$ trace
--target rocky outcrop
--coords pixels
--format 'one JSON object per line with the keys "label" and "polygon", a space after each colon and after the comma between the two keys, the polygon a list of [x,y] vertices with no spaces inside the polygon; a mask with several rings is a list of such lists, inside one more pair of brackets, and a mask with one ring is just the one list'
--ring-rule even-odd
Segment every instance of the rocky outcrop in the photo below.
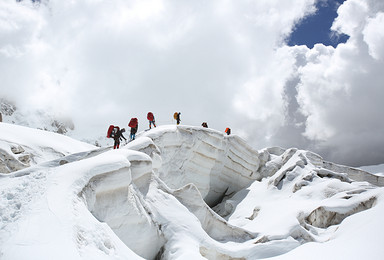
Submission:
{"label": "rocky outcrop", "polygon": [[[75,130],[75,126],[72,120],[67,118],[59,118],[52,114],[46,111],[36,111],[20,112],[17,106],[10,101],[0,97],[0,115],[2,115],[2,119],[0,122],[5,121],[3,122],[10,123],[30,127],[61,134],[66,134],[71,131]],[[33,113],[37,116],[27,116],[26,113]]]}
{"label": "rocky outcrop", "polygon": [[12,116],[13,114],[16,110],[16,106],[11,102],[6,100],[2,98],[0,98],[0,110],[1,114],[5,117],[6,116]]}
{"label": "rocky outcrop", "polygon": [[31,158],[29,153],[25,152],[24,148],[19,145],[13,144],[9,147],[5,147],[4,149],[0,149],[0,173],[8,173],[20,170],[29,167]]}

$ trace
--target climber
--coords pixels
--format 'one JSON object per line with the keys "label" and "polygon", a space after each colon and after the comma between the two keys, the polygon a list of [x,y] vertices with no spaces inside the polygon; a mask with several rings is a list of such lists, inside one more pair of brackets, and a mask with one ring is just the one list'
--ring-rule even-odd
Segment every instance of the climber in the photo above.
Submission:
{"label": "climber", "polygon": [[122,139],[127,140],[123,135],[123,134],[125,131],[125,129],[123,128],[120,130],[116,130],[118,131],[114,134],[113,139],[114,137],[114,149],[119,149],[120,142],[121,138],[124,138]]}
{"label": "climber", "polygon": [[151,129],[151,126],[153,123],[154,127],[156,127],[155,120],[155,118],[152,112],[148,112],[147,117],[147,118],[149,121],[149,129]]}
{"label": "climber", "polygon": [[138,127],[138,119],[136,118],[131,118],[130,122],[129,122],[128,126],[131,127],[130,138],[130,140],[135,140],[135,134],[137,133]]}
{"label": "climber", "polygon": [[202,125],[202,127],[207,128],[208,128],[208,126],[206,122],[203,122]]}
{"label": "climber", "polygon": [[181,120],[180,118],[180,114],[182,113],[179,112],[175,112],[174,114],[174,118],[177,122],[177,125],[179,125]]}
{"label": "climber", "polygon": [[231,130],[230,128],[226,128],[225,130],[225,134],[226,132],[228,136],[229,134],[230,136]]}

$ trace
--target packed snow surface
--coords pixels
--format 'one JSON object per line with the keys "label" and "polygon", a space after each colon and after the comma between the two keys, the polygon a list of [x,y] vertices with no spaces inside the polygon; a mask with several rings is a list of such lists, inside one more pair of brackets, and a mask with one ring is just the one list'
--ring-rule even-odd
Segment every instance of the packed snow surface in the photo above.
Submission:
{"label": "packed snow surface", "polygon": [[227,136],[220,132],[199,127],[177,126],[165,126],[139,133],[136,139],[116,151],[108,147],[99,148],[56,134],[8,124],[0,124],[0,259],[264,259],[383,259],[384,226],[382,222],[384,214],[384,177],[361,170],[326,162],[318,154],[298,149],[267,148],[260,151],[255,150],[237,136]]}

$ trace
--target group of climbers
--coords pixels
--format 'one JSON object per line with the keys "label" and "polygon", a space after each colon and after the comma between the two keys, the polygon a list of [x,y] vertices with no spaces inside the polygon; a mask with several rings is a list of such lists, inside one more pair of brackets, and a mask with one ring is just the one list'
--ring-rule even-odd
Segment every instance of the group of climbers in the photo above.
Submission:
{"label": "group of climbers", "polygon": [[[113,138],[114,140],[114,149],[119,149],[120,143],[123,139],[127,141],[123,134],[125,132],[125,128],[120,129],[118,126],[110,125],[110,126],[107,132],[107,138]],[[136,118],[131,118],[131,119],[128,124],[131,130],[130,131],[130,141],[135,140],[135,138],[138,128],[138,119]],[[147,113],[147,118],[149,121],[149,127],[151,130],[152,124],[155,128],[156,127],[155,120],[154,116],[152,112]]]}
{"label": "group of climbers", "polygon": [[[113,138],[114,140],[114,149],[119,149],[120,143],[123,139],[127,141],[123,134],[125,132],[125,128],[120,129],[118,126],[110,125],[107,132],[107,137],[109,138]],[[131,129],[130,134],[130,141],[135,140],[135,136],[137,132],[138,128],[138,119],[136,118],[131,118],[130,123],[129,121],[128,125]],[[154,127],[156,127],[155,118],[153,113],[148,111],[147,118],[149,122],[149,129],[151,129],[153,124]],[[180,117],[181,113],[179,112],[175,112],[174,115],[174,119],[176,120],[176,124],[179,125],[181,121]],[[229,136],[231,131],[230,128],[226,128],[224,132]],[[201,127],[208,128],[208,124],[205,122],[203,122]]]}

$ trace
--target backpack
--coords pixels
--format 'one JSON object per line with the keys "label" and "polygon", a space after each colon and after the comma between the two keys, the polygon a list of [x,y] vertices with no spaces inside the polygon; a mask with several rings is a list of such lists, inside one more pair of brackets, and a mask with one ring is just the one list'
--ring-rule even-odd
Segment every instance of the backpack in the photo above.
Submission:
{"label": "backpack", "polygon": [[119,128],[118,126],[110,125],[107,132],[107,138],[113,138],[117,132],[118,132]]}
{"label": "backpack", "polygon": [[178,114],[178,112],[175,112],[173,116],[175,120],[177,120]]}
{"label": "backpack", "polygon": [[136,118],[131,118],[131,119],[128,125],[129,127],[133,128],[137,127],[138,123],[138,119]]}
{"label": "backpack", "polygon": [[154,120],[154,116],[152,112],[150,112],[147,114],[147,118],[149,121],[153,121]]}

